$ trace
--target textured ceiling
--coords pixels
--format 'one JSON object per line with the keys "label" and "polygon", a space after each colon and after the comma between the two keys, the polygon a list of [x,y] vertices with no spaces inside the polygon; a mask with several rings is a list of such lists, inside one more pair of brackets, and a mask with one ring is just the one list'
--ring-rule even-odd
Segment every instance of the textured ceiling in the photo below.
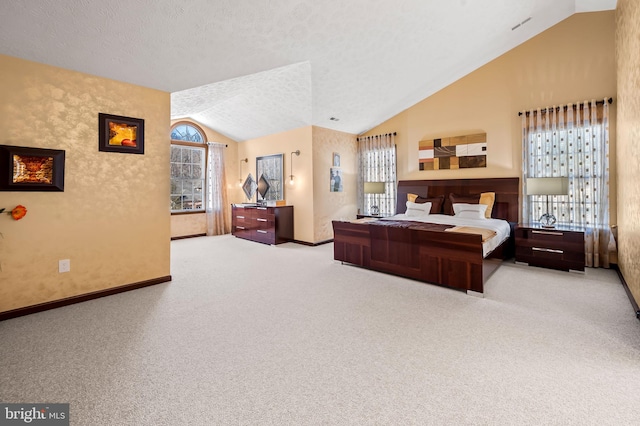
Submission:
{"label": "textured ceiling", "polygon": [[[258,0],[52,0],[0,1],[0,53],[166,91],[172,92],[172,118],[190,117],[238,141],[309,125],[315,125],[356,134],[364,132],[576,12],[615,9],[616,0]],[[511,29],[531,16],[530,20],[515,30]]]}

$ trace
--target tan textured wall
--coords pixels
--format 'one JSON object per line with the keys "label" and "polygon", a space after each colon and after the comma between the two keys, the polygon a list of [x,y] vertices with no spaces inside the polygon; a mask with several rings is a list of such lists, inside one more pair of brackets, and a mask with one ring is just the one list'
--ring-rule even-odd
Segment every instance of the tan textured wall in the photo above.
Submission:
{"label": "tan textured wall", "polygon": [[[0,126],[3,130],[1,144],[66,150],[65,192],[0,192],[0,207],[11,207],[23,203],[28,209],[28,215],[18,223],[5,216],[0,218],[0,231],[5,235],[0,241],[0,312],[123,285],[170,275],[169,212],[168,206],[170,94],[10,57],[0,55]],[[145,155],[98,152],[98,116],[100,112],[145,119]],[[71,273],[58,273],[59,259],[71,259]]]}
{"label": "tan textured wall", "polygon": [[[332,220],[343,219],[354,219],[357,213],[357,185],[356,135],[313,126],[313,183],[314,205],[314,242],[322,242],[333,238]],[[340,167],[342,171],[343,185],[343,192],[330,192],[330,169],[333,164],[333,152],[340,153]]]}
{"label": "tan textured wall", "polygon": [[242,142],[238,143],[238,158],[248,158],[248,166],[243,166],[244,176],[251,172],[255,179],[256,169],[256,157],[260,156],[284,153],[284,175],[286,182],[291,172],[291,152],[298,150],[302,153],[298,156],[293,156],[295,183],[293,187],[286,183],[284,195],[287,205],[294,205],[294,238],[299,241],[314,243],[314,197],[312,135],[312,126],[304,127]]}
{"label": "tan textured wall", "polygon": [[618,99],[617,179],[618,185],[618,241],[619,247],[618,260],[621,271],[636,301],[640,305],[640,184],[640,170],[637,166],[640,162],[640,3],[636,0],[618,0],[616,15],[616,43]]}
{"label": "tan textured wall", "polygon": [[[239,177],[238,156],[238,144],[237,142],[194,120],[186,118],[171,121],[171,127],[177,122],[191,122],[196,124],[204,131],[209,142],[214,142],[223,143],[228,145],[225,151],[225,174],[227,182],[227,186],[229,203],[242,202],[244,196],[241,189],[241,185],[238,184]],[[197,213],[193,214],[189,214],[171,215],[171,238],[196,235],[206,233],[207,229],[206,217],[204,213]],[[243,171],[246,171],[246,162],[243,166]]]}
{"label": "tan textured wall", "polygon": [[[604,12],[576,14],[512,50],[371,130],[366,135],[397,132],[398,160],[398,179],[434,179],[521,176],[521,121],[518,111],[584,100],[599,99],[616,96],[615,59],[615,12]],[[418,171],[418,144],[420,140],[433,137],[456,135],[480,131],[487,132],[487,168],[460,170]],[[616,222],[615,162],[611,161],[612,188],[611,223]],[[615,158],[615,128],[616,102],[611,107],[611,158]]]}

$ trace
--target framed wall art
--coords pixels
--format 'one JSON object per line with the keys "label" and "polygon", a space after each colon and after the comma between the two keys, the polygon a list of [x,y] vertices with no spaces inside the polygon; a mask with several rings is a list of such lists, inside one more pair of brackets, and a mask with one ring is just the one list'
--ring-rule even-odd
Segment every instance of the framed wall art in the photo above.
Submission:
{"label": "framed wall art", "polygon": [[257,185],[251,173],[249,173],[242,186],[243,191],[247,199],[247,200],[251,200],[257,188]]}
{"label": "framed wall art", "polygon": [[330,192],[343,192],[342,172],[341,168],[332,167],[330,170]]}
{"label": "framed wall art", "polygon": [[[257,202],[265,201],[284,200],[284,182],[283,159],[283,154],[272,154],[274,155],[261,156],[256,158],[256,176],[258,188]],[[261,179],[263,179],[263,185],[260,184]],[[262,188],[265,193],[260,193]]]}
{"label": "framed wall art", "polygon": [[60,150],[35,148],[4,145],[0,145],[0,191],[64,191],[64,180],[65,150]]}
{"label": "framed wall art", "polygon": [[419,141],[419,170],[434,170],[455,169],[487,167],[487,137],[486,133],[478,133],[460,136],[436,138]]}
{"label": "framed wall art", "polygon": [[99,151],[138,154],[144,154],[144,120],[142,119],[99,113]]}
{"label": "framed wall art", "polygon": [[334,152],[333,155],[333,159],[332,166],[335,167],[340,167],[340,154],[336,152]]}

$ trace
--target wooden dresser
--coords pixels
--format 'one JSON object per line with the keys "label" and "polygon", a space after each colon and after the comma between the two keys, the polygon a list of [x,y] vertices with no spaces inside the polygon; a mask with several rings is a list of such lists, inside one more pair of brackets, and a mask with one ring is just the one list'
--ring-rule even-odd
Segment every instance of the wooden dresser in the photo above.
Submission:
{"label": "wooden dresser", "polygon": [[278,244],[286,242],[293,241],[293,206],[261,207],[263,206],[244,206],[232,205],[232,234],[237,237],[267,244]]}
{"label": "wooden dresser", "polygon": [[538,225],[530,224],[521,224],[516,227],[515,234],[516,253],[515,262],[555,269],[585,272],[585,253],[584,232],[583,228],[559,226],[555,228],[544,228]]}

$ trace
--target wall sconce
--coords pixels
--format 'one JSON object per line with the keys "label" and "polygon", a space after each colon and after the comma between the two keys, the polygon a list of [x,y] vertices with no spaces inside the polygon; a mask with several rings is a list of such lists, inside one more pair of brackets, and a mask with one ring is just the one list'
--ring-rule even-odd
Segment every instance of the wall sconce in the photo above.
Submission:
{"label": "wall sconce", "polygon": [[300,150],[296,150],[296,151],[291,152],[291,157],[290,168],[291,172],[289,182],[290,185],[294,185],[293,163],[293,154],[295,154],[297,156],[301,155],[300,154]]}
{"label": "wall sconce", "polygon": [[239,164],[239,173],[238,186],[242,186],[243,182],[242,163],[244,162],[248,163],[248,158],[243,158],[245,159],[240,159]]}

